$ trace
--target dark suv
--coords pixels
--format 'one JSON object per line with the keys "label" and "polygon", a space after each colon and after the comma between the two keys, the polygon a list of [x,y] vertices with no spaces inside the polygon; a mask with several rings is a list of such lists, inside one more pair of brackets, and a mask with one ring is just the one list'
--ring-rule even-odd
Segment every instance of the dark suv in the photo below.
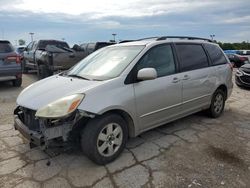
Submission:
{"label": "dark suv", "polygon": [[20,57],[15,51],[12,45],[9,41],[4,40],[0,40],[0,81],[12,81],[13,85],[17,87],[20,87],[22,83],[21,65],[20,61]]}

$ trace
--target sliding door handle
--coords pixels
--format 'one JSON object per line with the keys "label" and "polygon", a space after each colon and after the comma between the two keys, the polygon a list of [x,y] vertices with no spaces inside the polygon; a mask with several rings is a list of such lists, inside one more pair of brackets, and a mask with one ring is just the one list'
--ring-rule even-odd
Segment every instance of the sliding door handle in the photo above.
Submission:
{"label": "sliding door handle", "polygon": [[190,77],[189,75],[184,75],[184,76],[183,80],[187,80],[191,78]]}

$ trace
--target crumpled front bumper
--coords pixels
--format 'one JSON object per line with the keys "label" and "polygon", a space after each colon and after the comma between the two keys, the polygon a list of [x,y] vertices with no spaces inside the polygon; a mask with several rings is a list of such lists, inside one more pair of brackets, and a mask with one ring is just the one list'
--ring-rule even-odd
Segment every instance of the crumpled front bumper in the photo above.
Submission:
{"label": "crumpled front bumper", "polygon": [[32,148],[36,146],[41,146],[41,147],[45,146],[45,142],[44,137],[42,134],[35,131],[29,130],[27,126],[26,127],[20,119],[19,119],[18,115],[14,115],[14,128],[20,132],[30,143],[30,147]]}

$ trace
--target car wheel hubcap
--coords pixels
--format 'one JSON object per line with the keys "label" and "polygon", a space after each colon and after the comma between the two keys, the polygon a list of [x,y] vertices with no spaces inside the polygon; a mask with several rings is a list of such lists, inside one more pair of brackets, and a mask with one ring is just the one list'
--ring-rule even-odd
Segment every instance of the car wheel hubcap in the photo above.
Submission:
{"label": "car wheel hubcap", "polygon": [[214,105],[214,110],[217,114],[221,112],[223,107],[223,98],[222,94],[217,94],[215,98]]}
{"label": "car wheel hubcap", "polygon": [[114,155],[119,149],[122,143],[123,137],[123,133],[120,125],[116,123],[109,123],[111,124],[107,124],[101,131],[98,136],[97,143],[97,148],[99,153],[103,156],[108,157]]}

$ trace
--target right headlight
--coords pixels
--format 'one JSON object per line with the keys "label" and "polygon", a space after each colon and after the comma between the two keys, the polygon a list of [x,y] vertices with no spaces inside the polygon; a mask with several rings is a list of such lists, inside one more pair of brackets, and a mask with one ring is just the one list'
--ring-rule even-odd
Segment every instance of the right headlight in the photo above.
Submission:
{"label": "right headlight", "polygon": [[45,118],[57,118],[64,117],[75,111],[83,99],[84,98],[84,94],[76,94],[68,96],[67,96],[53,102],[37,110],[35,116]]}

